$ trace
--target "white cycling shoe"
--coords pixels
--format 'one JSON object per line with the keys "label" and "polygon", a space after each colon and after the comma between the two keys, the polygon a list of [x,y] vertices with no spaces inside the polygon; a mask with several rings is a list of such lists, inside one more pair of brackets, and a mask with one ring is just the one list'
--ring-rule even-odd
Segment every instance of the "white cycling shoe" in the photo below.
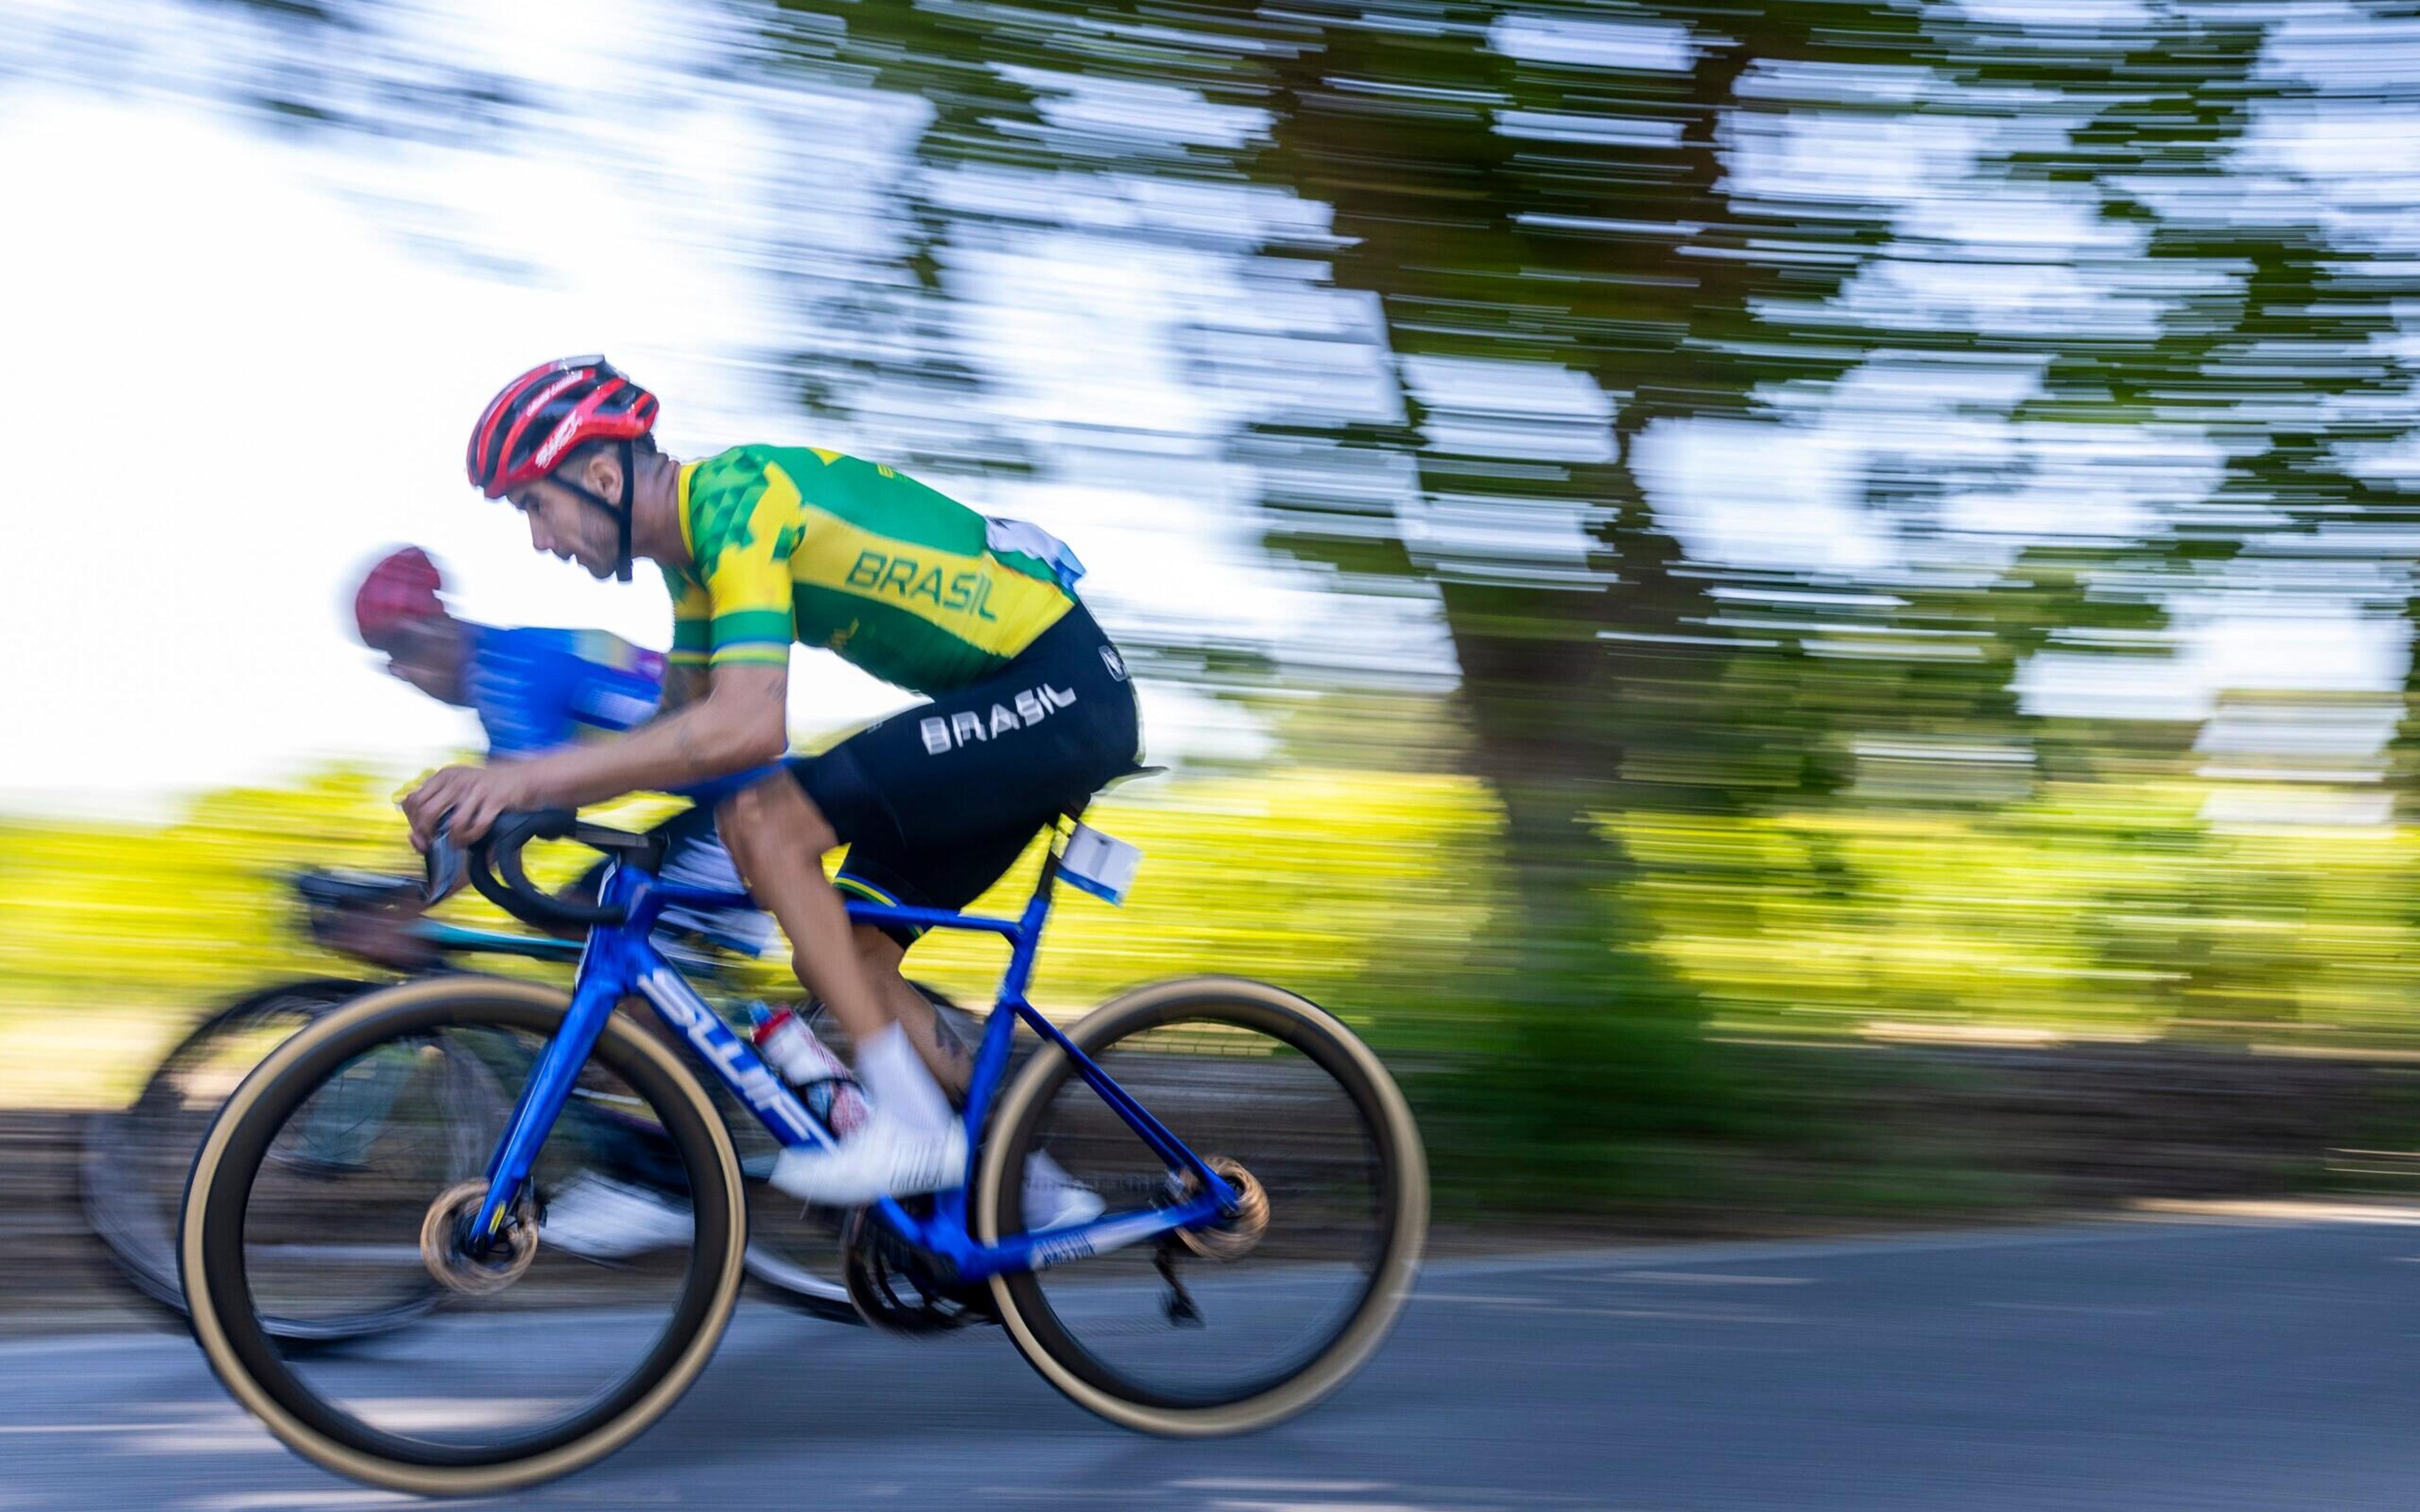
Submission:
{"label": "white cycling shoe", "polygon": [[695,1228],[689,1205],[659,1194],[582,1171],[549,1198],[539,1232],[545,1243],[572,1255],[595,1261],[615,1260],[688,1242]]}
{"label": "white cycling shoe", "polygon": [[[962,1125],[954,1121],[939,1132],[910,1129],[903,1120],[883,1116],[877,1108],[862,1128],[830,1149],[785,1149],[778,1159],[768,1180],[778,1189],[803,1201],[833,1207],[859,1207],[885,1197],[913,1196],[964,1184],[969,1149]],[[1106,1210],[1099,1195],[1069,1175],[1047,1151],[1029,1156],[1022,1180],[1024,1211],[1030,1232],[1091,1223]]]}
{"label": "white cycling shoe", "polygon": [[833,1207],[861,1207],[885,1196],[905,1197],[963,1185],[968,1163],[968,1143],[963,1126],[954,1119],[938,1130],[914,1129],[894,1116],[887,1116],[877,1103],[862,1127],[830,1149],[786,1149],[778,1159],[768,1180],[778,1189],[803,1201]]}

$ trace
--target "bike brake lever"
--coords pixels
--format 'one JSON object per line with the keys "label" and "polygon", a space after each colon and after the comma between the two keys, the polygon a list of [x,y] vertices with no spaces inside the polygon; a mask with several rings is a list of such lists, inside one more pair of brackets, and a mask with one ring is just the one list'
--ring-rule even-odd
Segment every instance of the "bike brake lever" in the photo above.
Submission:
{"label": "bike brake lever", "polygon": [[460,886],[467,873],[466,851],[452,841],[446,825],[450,811],[442,817],[426,854],[426,880],[422,893],[423,903],[433,904],[449,895]]}

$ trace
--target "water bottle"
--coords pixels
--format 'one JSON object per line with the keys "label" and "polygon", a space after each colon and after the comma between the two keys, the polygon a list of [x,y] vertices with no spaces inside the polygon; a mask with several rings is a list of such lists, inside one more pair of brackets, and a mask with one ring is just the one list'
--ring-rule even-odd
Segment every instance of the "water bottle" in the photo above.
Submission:
{"label": "water bottle", "polygon": [[760,1003],[749,1005],[753,1041],[760,1054],[790,1083],[818,1119],[836,1135],[845,1136],[865,1122],[871,1109],[847,1067],[814,1033],[806,1022],[786,1006],[775,1008]]}

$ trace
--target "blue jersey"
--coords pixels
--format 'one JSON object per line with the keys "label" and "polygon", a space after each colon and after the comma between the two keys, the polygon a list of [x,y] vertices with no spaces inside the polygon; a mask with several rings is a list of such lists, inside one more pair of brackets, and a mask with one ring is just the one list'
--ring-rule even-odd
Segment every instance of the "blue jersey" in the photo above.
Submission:
{"label": "blue jersey", "polygon": [[502,628],[473,625],[463,690],[488,735],[489,760],[524,759],[554,749],[582,738],[627,730],[654,715],[660,700],[663,656],[638,648],[604,631],[543,628]]}

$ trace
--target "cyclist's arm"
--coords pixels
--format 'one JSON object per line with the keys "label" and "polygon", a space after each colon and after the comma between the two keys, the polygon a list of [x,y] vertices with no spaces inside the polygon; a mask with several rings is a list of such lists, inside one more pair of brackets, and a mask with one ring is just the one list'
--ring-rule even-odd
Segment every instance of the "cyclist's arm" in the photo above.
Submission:
{"label": "cyclist's arm", "polygon": [[656,712],[642,726],[664,722],[680,712],[704,702],[710,696],[714,684],[710,662],[712,602],[705,588],[667,576],[675,594],[674,646],[663,666],[660,698]]}
{"label": "cyclist's arm", "polygon": [[637,791],[674,789],[771,763],[786,751],[786,665],[740,663],[714,669],[707,697],[626,735],[502,765],[445,768],[408,796],[404,803],[416,843],[425,847],[439,820],[449,815],[452,833],[465,844],[479,838],[504,812],[551,807],[578,807]]}
{"label": "cyclist's arm", "polygon": [[708,669],[704,666],[675,664],[666,666],[663,679],[661,699],[657,712],[647,723],[659,722],[680,710],[703,701],[707,695],[711,686]]}
{"label": "cyclist's arm", "polygon": [[703,702],[711,691],[712,630],[714,612],[713,596],[702,582],[668,569],[664,575],[673,598],[674,622],[671,649],[665,658],[659,708],[651,722],[659,722],[680,710]]}
{"label": "cyclist's arm", "polygon": [[425,845],[439,818],[450,811],[457,839],[474,841],[504,812],[525,809],[582,806],[636,791],[687,787],[771,763],[786,752],[787,666],[794,630],[789,561],[801,537],[794,523],[799,495],[778,471],[691,485],[708,490],[705,514],[691,528],[700,566],[694,574],[666,575],[675,596],[674,638],[666,670],[702,667],[708,681],[704,695],[625,736],[482,771],[450,768],[438,774],[404,802],[416,842]]}
{"label": "cyclist's arm", "polygon": [[567,749],[520,766],[537,801],[532,807],[577,807],[644,790],[660,792],[777,761],[786,750],[786,666],[744,662],[713,670],[706,695],[623,736]]}

